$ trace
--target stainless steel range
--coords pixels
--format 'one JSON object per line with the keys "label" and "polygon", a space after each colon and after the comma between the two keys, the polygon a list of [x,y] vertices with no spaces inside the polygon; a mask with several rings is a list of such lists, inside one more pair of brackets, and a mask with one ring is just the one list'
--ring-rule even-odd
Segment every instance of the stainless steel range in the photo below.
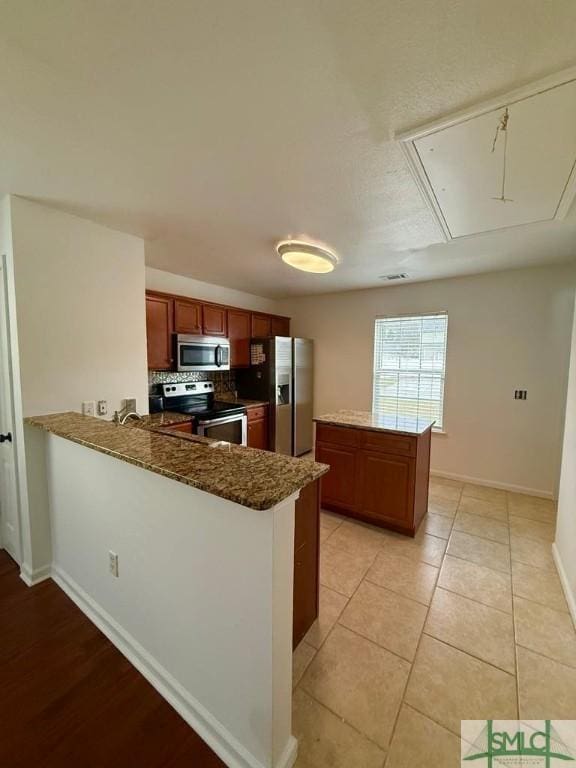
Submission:
{"label": "stainless steel range", "polygon": [[187,414],[192,416],[193,430],[196,434],[243,445],[247,445],[247,424],[246,407],[239,404],[216,400],[214,394],[214,383],[206,381],[196,382],[164,384],[162,388],[164,401],[164,410]]}

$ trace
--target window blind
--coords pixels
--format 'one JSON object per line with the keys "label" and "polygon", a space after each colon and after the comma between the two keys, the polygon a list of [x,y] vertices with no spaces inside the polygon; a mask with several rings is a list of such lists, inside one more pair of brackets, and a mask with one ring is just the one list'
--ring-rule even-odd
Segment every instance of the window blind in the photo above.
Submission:
{"label": "window blind", "polygon": [[377,413],[388,416],[410,416],[425,419],[435,420],[435,429],[442,429],[448,313],[436,313],[423,315],[384,317],[375,319],[373,389],[373,410]]}

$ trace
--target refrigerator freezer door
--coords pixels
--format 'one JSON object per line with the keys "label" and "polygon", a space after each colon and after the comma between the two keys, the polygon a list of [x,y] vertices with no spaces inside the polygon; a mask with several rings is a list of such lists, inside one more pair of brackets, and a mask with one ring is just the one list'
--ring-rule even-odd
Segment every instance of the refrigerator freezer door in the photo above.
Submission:
{"label": "refrigerator freezer door", "polygon": [[314,359],[313,349],[313,341],[309,339],[293,338],[293,397],[294,401],[293,418],[293,455],[300,456],[312,450],[313,444],[313,366]]}
{"label": "refrigerator freezer door", "polygon": [[275,391],[274,396],[274,424],[273,435],[275,452],[287,455],[292,455],[292,405],[293,401],[292,384],[292,339],[285,337],[276,337],[272,340],[275,346],[274,363],[275,368],[273,378]]}

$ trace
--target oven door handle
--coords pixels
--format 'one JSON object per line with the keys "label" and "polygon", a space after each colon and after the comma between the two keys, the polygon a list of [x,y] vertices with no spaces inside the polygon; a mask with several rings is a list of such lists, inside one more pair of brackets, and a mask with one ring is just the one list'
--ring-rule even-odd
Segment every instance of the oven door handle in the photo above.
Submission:
{"label": "oven door handle", "polygon": [[234,421],[238,421],[246,418],[246,414],[241,413],[234,415],[217,419],[198,420],[198,426],[215,425],[233,422]]}

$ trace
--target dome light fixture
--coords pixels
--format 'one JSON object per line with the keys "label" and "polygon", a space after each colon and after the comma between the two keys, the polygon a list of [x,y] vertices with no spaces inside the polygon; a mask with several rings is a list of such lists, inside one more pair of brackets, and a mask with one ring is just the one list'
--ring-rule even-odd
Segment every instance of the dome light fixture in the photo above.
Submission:
{"label": "dome light fixture", "polygon": [[299,240],[287,240],[277,243],[276,250],[284,262],[296,269],[311,273],[327,273],[332,271],[338,263],[338,258],[333,252],[322,246]]}

